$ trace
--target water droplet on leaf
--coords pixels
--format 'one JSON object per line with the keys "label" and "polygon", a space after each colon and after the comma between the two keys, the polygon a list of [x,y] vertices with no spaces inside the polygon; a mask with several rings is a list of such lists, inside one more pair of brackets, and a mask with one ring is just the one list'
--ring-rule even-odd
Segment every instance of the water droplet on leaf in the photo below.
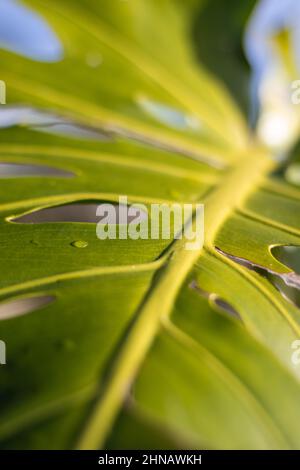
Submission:
{"label": "water droplet on leaf", "polygon": [[88,66],[92,68],[96,68],[100,66],[102,64],[103,60],[102,56],[98,53],[95,53],[91,52],[86,55],[86,62]]}
{"label": "water droplet on leaf", "polygon": [[76,240],[71,243],[72,246],[78,248],[84,248],[88,246],[88,242],[83,240]]}

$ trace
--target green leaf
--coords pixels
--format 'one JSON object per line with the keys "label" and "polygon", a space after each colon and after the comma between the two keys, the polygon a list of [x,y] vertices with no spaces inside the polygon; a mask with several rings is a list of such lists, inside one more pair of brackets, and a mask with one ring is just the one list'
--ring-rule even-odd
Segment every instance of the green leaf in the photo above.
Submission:
{"label": "green leaf", "polygon": [[[179,2],[175,0],[86,1],[55,0],[48,2],[33,0],[27,3],[42,15],[60,39],[64,50],[63,60],[48,64],[0,50],[1,78],[6,81],[9,94],[9,111],[16,126],[1,128],[0,165],[25,165],[27,174],[1,177],[0,196],[0,338],[7,343],[7,364],[0,369],[1,447],[6,448],[252,448],[256,449],[299,448],[300,440],[296,425],[300,419],[299,370],[291,361],[293,340],[300,338],[300,316],[298,308],[286,299],[266,275],[271,274],[299,289],[299,276],[273,256],[272,247],[299,244],[300,191],[275,174],[278,164],[268,150],[261,148],[251,135],[238,109],[223,86],[196,61],[190,42],[191,21],[197,12],[198,2]],[[129,203],[203,203],[205,207],[205,247],[188,252],[184,240],[97,240],[95,223],[86,221],[54,221],[27,224],[21,216],[39,214],[45,209],[81,203],[117,202],[119,195],[127,195]],[[1,311],[14,312],[11,318],[1,318]],[[47,299],[43,307],[37,302]]]}

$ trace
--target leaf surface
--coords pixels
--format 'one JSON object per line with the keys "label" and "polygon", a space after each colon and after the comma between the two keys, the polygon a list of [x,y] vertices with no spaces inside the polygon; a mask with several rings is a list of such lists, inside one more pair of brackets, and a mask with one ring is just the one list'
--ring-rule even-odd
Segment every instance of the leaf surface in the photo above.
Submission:
{"label": "leaf surface", "polygon": [[[0,437],[3,448],[144,448],[148,446],[167,448],[299,448],[297,423],[300,418],[299,393],[299,370],[291,362],[291,343],[300,336],[299,311],[266,277],[269,272],[299,287],[298,275],[274,257],[271,247],[299,244],[299,190],[274,174],[277,161],[250,136],[242,116],[222,85],[195,61],[190,42],[189,30],[196,3],[171,0],[92,1],[34,1],[26,2],[46,20],[63,45],[63,59],[49,65],[1,49],[1,77],[8,84],[10,117],[15,125],[1,128],[0,163],[57,169],[62,175],[0,176],[0,286],[1,304],[38,296],[53,296],[54,301],[42,308],[14,318],[0,320],[0,336],[8,345],[8,364],[1,368],[1,412]],[[97,240],[94,223],[78,222],[17,223],[17,217],[50,208],[84,203],[117,202],[119,195],[127,195],[129,203],[205,203],[205,242],[202,250],[186,251],[183,240]]]}

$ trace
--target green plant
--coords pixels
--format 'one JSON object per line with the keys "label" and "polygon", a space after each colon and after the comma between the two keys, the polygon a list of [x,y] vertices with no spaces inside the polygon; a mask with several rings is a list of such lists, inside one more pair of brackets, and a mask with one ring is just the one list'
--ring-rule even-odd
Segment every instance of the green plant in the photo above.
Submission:
{"label": "green plant", "polygon": [[[291,343],[300,337],[300,316],[298,308],[287,300],[260,271],[271,273],[291,286],[299,287],[299,277],[272,255],[271,247],[299,244],[299,191],[275,172],[279,165],[267,149],[262,148],[250,134],[242,116],[221,84],[195,61],[189,42],[189,25],[199,2],[174,0],[86,1],[54,0],[47,2],[35,0],[27,2],[45,17],[64,46],[64,59],[53,64],[37,62],[1,50],[1,77],[7,84],[8,101],[47,111],[58,124],[55,134],[37,132],[32,123],[1,130],[0,156],[1,162],[54,167],[76,175],[72,178],[46,176],[1,180],[0,193],[1,227],[1,299],[4,304],[22,298],[47,296],[49,303],[42,309],[0,322],[0,336],[7,344],[7,364],[1,368],[1,412],[0,437],[4,448],[125,448],[191,447],[204,448],[299,448],[299,369],[291,362]],[[205,204],[205,246],[198,252],[185,250],[181,239],[168,246],[164,240],[96,240],[94,224],[53,222],[37,224],[15,223],[12,218],[43,208],[85,201],[117,201],[119,194],[126,194],[131,202],[200,202]],[[66,122],[93,138],[83,139],[56,134]]]}

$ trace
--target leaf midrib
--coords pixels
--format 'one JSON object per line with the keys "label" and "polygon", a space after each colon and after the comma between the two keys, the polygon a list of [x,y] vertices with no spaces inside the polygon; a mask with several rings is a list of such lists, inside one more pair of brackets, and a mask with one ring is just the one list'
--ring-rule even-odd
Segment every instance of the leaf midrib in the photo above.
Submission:
{"label": "leaf midrib", "polygon": [[[102,388],[99,385],[99,392],[85,425],[79,437],[77,447],[81,449],[98,449],[104,445],[106,439],[121,408],[129,388],[133,382],[160,328],[162,319],[170,316],[177,295],[187,275],[198,258],[202,250],[186,251],[184,247],[186,240],[184,239],[175,241],[170,250],[170,255],[164,265],[158,270],[148,291],[136,314],[136,317],[129,332],[110,367],[110,373]],[[261,180],[275,168],[276,164],[269,156],[258,150],[251,149],[251,159],[250,153],[243,156],[237,166],[224,177],[224,182],[204,199],[205,211],[205,249],[214,250],[213,242],[219,229],[235,208],[241,204],[256,186],[260,184]],[[194,218],[188,224],[194,224]]]}

